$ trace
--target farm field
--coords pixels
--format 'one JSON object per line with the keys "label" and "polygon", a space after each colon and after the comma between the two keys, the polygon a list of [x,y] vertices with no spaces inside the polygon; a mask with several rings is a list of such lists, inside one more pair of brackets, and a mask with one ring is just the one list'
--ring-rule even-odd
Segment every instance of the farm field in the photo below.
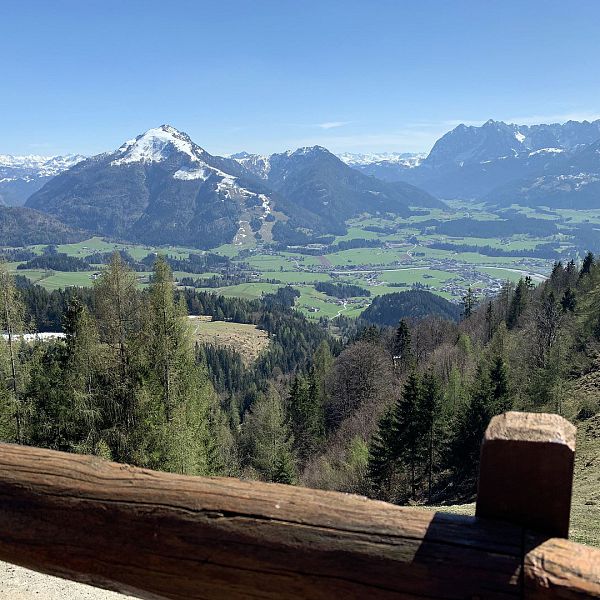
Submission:
{"label": "farm field", "polygon": [[[348,233],[334,238],[332,252],[324,248],[321,257],[298,246],[282,250],[253,238],[215,248],[209,252],[231,259],[229,267],[242,277],[230,285],[197,288],[232,297],[254,299],[276,291],[280,286],[291,285],[300,292],[296,307],[311,318],[332,318],[339,314],[356,317],[375,296],[418,287],[428,289],[458,303],[469,286],[480,296],[496,294],[505,281],[516,282],[526,274],[536,281],[543,280],[550,272],[554,259],[530,256],[539,247],[554,246],[565,261],[577,255],[571,230],[579,224],[600,223],[600,211],[531,209],[516,206],[496,211],[482,205],[454,201],[448,203],[448,209],[422,210],[406,219],[366,215],[348,222]],[[157,252],[179,259],[185,259],[191,254],[204,254],[200,250],[171,246],[159,248],[145,245],[124,243],[94,237],[76,244],[59,245],[57,251],[82,259],[94,253],[109,253],[117,250],[126,251],[137,261]],[[11,270],[51,290],[62,287],[91,285],[98,270],[72,273],[34,269],[16,269],[19,263],[10,263]],[[526,233],[497,237],[486,237],[492,224],[515,216],[556,224],[553,235],[541,237]],[[318,291],[314,287],[317,282],[338,282],[358,285],[371,292],[369,297],[349,298],[343,301]],[[469,228],[479,237],[437,234],[434,224],[457,221],[480,221],[488,230],[480,233],[477,226]],[[202,280],[222,276],[225,271],[215,268],[203,273],[174,272],[176,279]],[[148,273],[138,272],[140,287],[147,285]],[[437,243],[452,244],[457,250],[432,247]],[[31,250],[38,255],[44,251],[44,246],[31,246]],[[470,249],[475,247],[492,249],[485,254]],[[376,243],[378,247],[360,247],[362,240],[371,245]],[[492,257],[486,254],[507,254]]]}

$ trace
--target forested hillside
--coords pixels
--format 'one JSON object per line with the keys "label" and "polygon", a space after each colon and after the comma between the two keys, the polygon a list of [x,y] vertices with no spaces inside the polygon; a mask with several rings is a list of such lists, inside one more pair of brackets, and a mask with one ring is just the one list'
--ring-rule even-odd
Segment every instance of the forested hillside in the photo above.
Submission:
{"label": "forested hillside", "polygon": [[[11,334],[0,341],[0,437],[4,440],[99,455],[144,466],[185,473],[231,475],[361,493],[397,503],[455,503],[473,499],[480,440],[491,417],[506,410],[555,411],[580,424],[583,432],[600,411],[597,381],[600,344],[600,263],[589,253],[581,265],[556,263],[549,279],[537,287],[527,278],[505,286],[496,298],[477,301],[471,293],[466,294],[460,323],[437,316],[402,319],[391,328],[343,318],[310,322],[293,308],[296,291],[287,287],[252,302],[193,290],[175,290],[169,264],[159,256],[148,289],[138,290],[133,272],[117,253],[91,289],[48,292],[1,272],[0,329]],[[270,343],[254,362],[244,364],[236,350],[193,341],[186,315],[209,315],[215,320],[254,324],[268,333]],[[30,328],[63,329],[65,340],[26,344],[14,336]]]}

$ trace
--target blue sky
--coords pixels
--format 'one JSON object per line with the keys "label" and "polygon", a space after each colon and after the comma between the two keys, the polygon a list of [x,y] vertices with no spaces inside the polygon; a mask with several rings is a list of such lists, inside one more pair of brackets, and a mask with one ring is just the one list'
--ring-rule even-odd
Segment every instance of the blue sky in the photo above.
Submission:
{"label": "blue sky", "polygon": [[1,0],[0,11],[0,153],[24,154],[95,153],[116,148],[125,140],[164,122],[183,130],[208,151],[217,154],[242,150],[267,153],[318,143],[336,151],[427,151],[439,136],[460,122],[477,124],[490,118],[528,123],[600,117],[600,34],[600,2],[593,0],[414,1],[388,0],[223,0],[207,1],[161,0]]}

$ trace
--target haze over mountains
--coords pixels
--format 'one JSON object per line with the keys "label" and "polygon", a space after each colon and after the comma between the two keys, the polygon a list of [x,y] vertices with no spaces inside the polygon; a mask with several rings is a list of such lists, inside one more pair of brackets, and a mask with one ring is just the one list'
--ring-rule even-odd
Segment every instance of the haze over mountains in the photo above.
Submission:
{"label": "haze over mountains", "polygon": [[[189,136],[168,125],[151,129],[115,150],[87,159],[79,155],[60,157],[14,157],[0,154],[0,205],[26,206],[27,212],[0,210],[0,221],[6,224],[19,222],[34,230],[36,222],[72,238],[82,231],[153,244],[179,244],[208,249],[252,234],[271,242],[306,243],[323,235],[344,234],[347,219],[363,213],[408,216],[412,208],[442,206],[440,199],[471,199],[501,206],[513,204],[585,209],[600,206],[600,121],[524,126],[490,120],[479,127],[460,125],[440,138],[428,155],[400,153],[343,154],[338,157],[319,145],[265,156],[244,152],[227,157],[213,156],[191,140]],[[52,216],[42,218],[30,209]]]}

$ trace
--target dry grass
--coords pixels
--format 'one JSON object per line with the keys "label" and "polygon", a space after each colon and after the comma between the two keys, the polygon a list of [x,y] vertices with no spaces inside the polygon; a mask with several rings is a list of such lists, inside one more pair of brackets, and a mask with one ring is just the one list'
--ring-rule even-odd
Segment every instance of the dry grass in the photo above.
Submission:
{"label": "dry grass", "polygon": [[189,318],[192,324],[195,338],[198,342],[212,344],[218,346],[228,346],[240,354],[244,363],[248,365],[255,361],[258,357],[269,345],[269,340],[267,332],[259,329],[255,326],[250,324],[244,324],[222,321],[210,321],[211,317],[199,316],[194,316]]}
{"label": "dry grass", "polygon": [[[576,424],[578,430],[576,451],[574,481],[572,500],[570,530],[569,538],[573,541],[600,548],[600,413],[592,418]],[[475,503],[469,504],[435,507],[436,510],[458,514],[475,515]]]}

